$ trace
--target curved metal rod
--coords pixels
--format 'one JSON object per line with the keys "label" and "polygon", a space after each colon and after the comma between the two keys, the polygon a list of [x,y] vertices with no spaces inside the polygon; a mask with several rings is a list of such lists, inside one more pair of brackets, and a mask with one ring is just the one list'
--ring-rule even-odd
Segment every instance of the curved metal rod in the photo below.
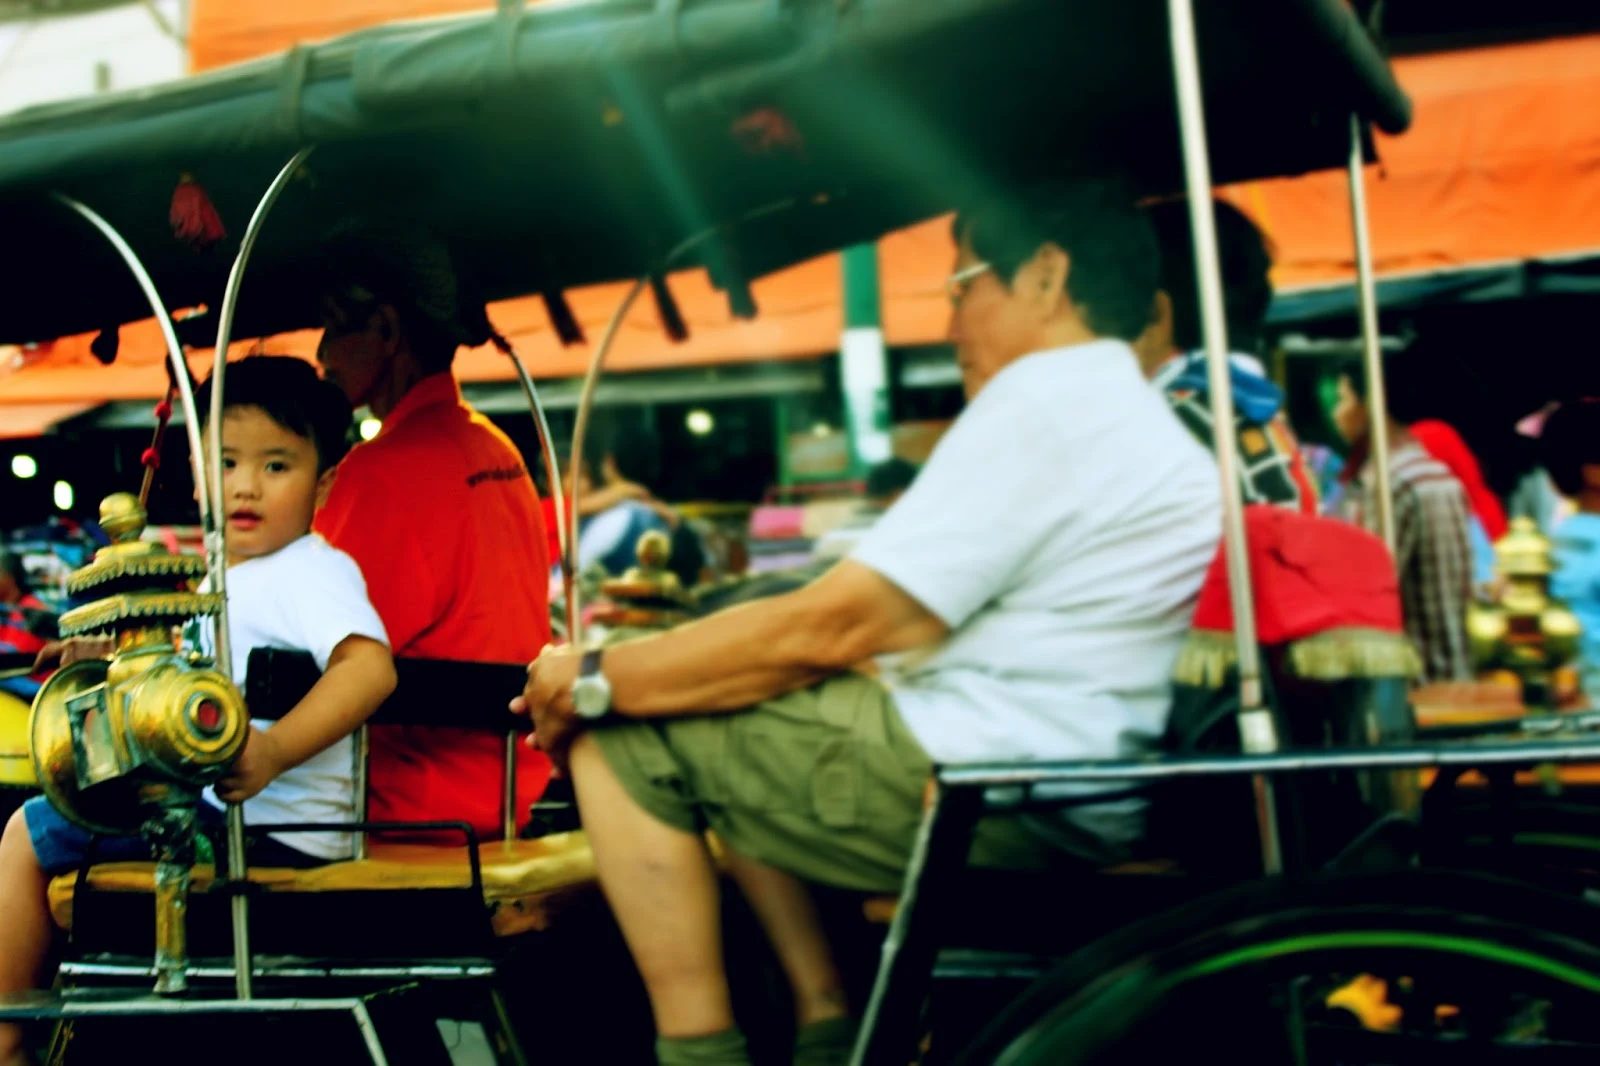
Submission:
{"label": "curved metal rod", "polygon": [[[211,590],[218,595],[220,603],[215,636],[217,668],[232,678],[231,646],[226,591],[226,542],[225,521],[217,521],[223,508],[222,429],[227,351],[245,269],[266,217],[285,187],[313,149],[309,146],[298,151],[273,179],[253,213],[229,274],[219,314],[217,341],[212,372],[208,436],[210,449],[207,457],[212,498],[216,504],[209,523],[203,525]],[[248,924],[248,897],[241,893],[231,897],[231,914],[234,945],[236,996],[243,1001],[252,997],[253,967]],[[227,814],[229,879],[242,883],[247,877],[243,812],[239,804],[229,804]]]}
{"label": "curved metal rod", "polygon": [[[217,521],[223,506],[222,489],[222,421],[227,353],[245,269],[267,215],[292,177],[313,149],[309,146],[297,152],[272,181],[253,213],[230,271],[219,312],[217,339],[212,373],[208,433],[209,452],[207,456],[208,480],[211,494],[216,503],[210,524],[203,524],[211,590],[222,598],[216,625],[217,668],[231,678],[232,666],[226,597],[226,545],[225,522]],[[241,967],[241,973],[248,975],[248,967]]]}
{"label": "curved metal rod", "polygon": [[574,591],[575,567],[566,514],[566,499],[563,491],[553,435],[533,380],[519,354],[510,343],[502,337],[497,339],[496,344],[511,361],[515,369],[534,421],[556,518],[559,556],[557,563],[561,567],[564,591],[570,605]]}
{"label": "curved metal rod", "polygon": [[212,497],[204,473],[200,423],[189,369],[171,319],[156,290],[152,279],[135,252],[115,228],[101,216],[83,203],[63,193],[55,192],[52,197],[87,220],[108,239],[138,281],[162,333],[173,369],[190,449],[191,465],[202,526],[205,529],[212,513],[211,504]]}
{"label": "curved metal rod", "polygon": [[[603,365],[623,321],[640,294],[648,284],[650,275],[646,273],[636,280],[614,312],[596,348],[585,376],[575,417],[572,448],[568,463],[575,472],[582,469],[584,444],[594,394]],[[571,645],[581,645],[583,635],[578,585],[574,579],[568,591],[567,606],[568,640]],[[574,474],[570,512],[567,516],[567,550],[576,569],[578,536],[577,519],[579,512],[580,479]]]}
{"label": "curved metal rod", "polygon": [[[665,276],[684,255],[717,234],[795,206],[795,198],[785,198],[753,209],[731,223],[714,225],[690,236],[678,244],[651,269],[638,277],[613,314],[592,357],[583,382],[575,417],[570,464],[582,464],[583,446],[598,380],[611,347],[629,310],[654,274]],[[579,609],[577,583],[574,579],[568,600],[568,642],[577,646],[582,640],[582,624]],[[577,518],[579,511],[579,486],[575,476],[568,522],[567,550],[572,558],[574,574],[577,566]]]}
{"label": "curved metal rod", "polygon": [[1350,150],[1348,164],[1348,184],[1357,278],[1357,286],[1369,422],[1370,460],[1374,477],[1373,493],[1375,497],[1379,533],[1393,557],[1396,549],[1396,530],[1390,466],[1389,418],[1383,358],[1378,330],[1377,306],[1370,234],[1367,215],[1360,117],[1352,113],[1350,117]]}

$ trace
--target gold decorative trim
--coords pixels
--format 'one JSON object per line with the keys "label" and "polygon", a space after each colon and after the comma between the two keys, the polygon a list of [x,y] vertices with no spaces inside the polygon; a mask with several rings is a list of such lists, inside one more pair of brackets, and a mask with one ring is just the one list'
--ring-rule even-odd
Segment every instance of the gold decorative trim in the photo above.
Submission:
{"label": "gold decorative trim", "polygon": [[1292,643],[1288,650],[1290,672],[1296,677],[1319,681],[1339,681],[1354,678],[1400,677],[1410,680],[1420,678],[1423,672],[1423,664],[1419,653],[1407,636],[1382,630],[1355,628],[1341,628],[1318,634]]}
{"label": "gold decorative trim", "polygon": [[81,594],[109,582],[129,578],[202,578],[206,572],[205,560],[199,556],[160,554],[143,555],[105,554],[70,575],[67,584],[70,593]]}
{"label": "gold decorative trim", "polygon": [[1190,630],[1181,648],[1174,670],[1173,679],[1178,684],[1199,688],[1220,689],[1227,683],[1228,676],[1237,664],[1237,650],[1234,634],[1230,631],[1198,630]]}
{"label": "gold decorative trim", "polygon": [[181,592],[140,592],[112,596],[64,613],[58,621],[62,636],[77,636],[111,628],[120,623],[133,620],[168,619],[178,621],[197,616],[215,615],[221,609],[221,597],[217,595]]}
{"label": "gold decorative trim", "polygon": [[[1286,670],[1293,676],[1308,680],[1331,682],[1359,678],[1401,677],[1409,680],[1420,678],[1423,665],[1419,653],[1406,635],[1373,629],[1350,627],[1333,629],[1292,642],[1286,648]],[[1174,683],[1199,688],[1219,689],[1225,686],[1237,664],[1237,648],[1232,631],[1194,630],[1188,634],[1178,656],[1173,675]]]}

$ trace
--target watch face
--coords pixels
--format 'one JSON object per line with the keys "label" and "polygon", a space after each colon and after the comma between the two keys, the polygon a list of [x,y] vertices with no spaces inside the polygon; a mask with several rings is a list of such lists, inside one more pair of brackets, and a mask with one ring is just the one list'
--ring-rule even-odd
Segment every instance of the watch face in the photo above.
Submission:
{"label": "watch face", "polygon": [[573,686],[572,693],[575,713],[580,717],[589,718],[601,717],[609,709],[610,697],[609,683],[599,674],[579,678]]}

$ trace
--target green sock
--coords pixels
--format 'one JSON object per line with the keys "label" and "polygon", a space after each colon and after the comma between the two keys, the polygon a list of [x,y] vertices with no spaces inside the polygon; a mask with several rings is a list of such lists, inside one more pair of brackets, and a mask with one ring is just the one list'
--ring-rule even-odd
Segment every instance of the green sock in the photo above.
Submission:
{"label": "green sock", "polygon": [[796,1035],[792,1066],[844,1066],[849,1060],[858,1033],[858,1024],[855,1019],[845,1016],[810,1023],[801,1027]]}
{"label": "green sock", "polygon": [[736,1027],[724,1031],[695,1037],[657,1038],[656,1053],[659,1066],[751,1066],[744,1034]]}

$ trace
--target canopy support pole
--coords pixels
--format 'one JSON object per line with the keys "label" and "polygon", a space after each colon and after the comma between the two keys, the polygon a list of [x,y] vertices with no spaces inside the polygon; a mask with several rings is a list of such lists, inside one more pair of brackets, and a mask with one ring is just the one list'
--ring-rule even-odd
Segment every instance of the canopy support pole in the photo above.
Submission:
{"label": "canopy support pole", "polygon": [[[686,238],[661,259],[659,265],[639,276],[619,304],[595,349],[585,375],[576,410],[570,463],[576,470],[583,461],[583,448],[599,378],[622,323],[639,296],[650,284],[652,275],[664,278],[688,252],[729,227],[713,225]],[[753,208],[730,225],[738,226],[793,207],[797,204],[792,197]],[[569,642],[574,645],[582,644],[582,627],[576,582],[574,582],[568,605]],[[569,550],[575,570],[577,563],[577,518],[579,511],[579,490],[575,476],[570,513],[567,517]]]}
{"label": "canopy support pole", "polygon": [[[494,342],[512,363],[530,409],[537,435],[543,463],[556,517],[559,558],[556,562],[560,566],[568,610],[568,637],[573,633],[573,609],[575,604],[576,586],[575,522],[569,528],[568,501],[563,488],[553,434],[534,382],[523,361],[509,341],[497,336]],[[569,465],[579,462],[575,452],[569,460]]]}
{"label": "canopy support pole", "polygon": [[1350,150],[1348,166],[1348,185],[1356,265],[1358,302],[1366,386],[1366,404],[1369,414],[1370,463],[1373,469],[1373,489],[1379,533],[1393,556],[1396,550],[1396,533],[1390,464],[1388,402],[1378,321],[1371,246],[1366,203],[1360,118],[1353,113],[1350,117]]}
{"label": "canopy support pole", "polygon": [[190,371],[171,319],[155,288],[152,278],[132,248],[113,226],[92,209],[70,196],[58,192],[52,194],[54,199],[90,222],[109,242],[121,256],[140,286],[162,333],[177,386],[190,450],[191,464],[202,528],[208,528],[211,521],[212,499],[204,472],[200,425]]}
{"label": "canopy support pole", "polygon": [[[216,622],[216,668],[232,680],[232,665],[226,594],[226,542],[225,521],[220,520],[223,506],[222,430],[227,353],[244,272],[267,215],[313,148],[307,146],[296,153],[274,178],[253,213],[231,267],[219,313],[217,341],[211,379],[207,464],[211,497],[216,502],[209,518],[201,520],[207,550],[209,588],[222,599]],[[230,900],[234,951],[236,994],[241,1001],[252,997],[253,966],[248,923],[249,902],[246,893],[236,891]],[[237,885],[248,879],[243,812],[240,804],[227,805],[228,877]]]}
{"label": "canopy support pole", "polygon": [[[492,341],[512,362],[527,401],[538,436],[538,442],[556,517],[559,558],[557,563],[561,571],[564,593],[569,612],[568,623],[570,633],[576,586],[572,552],[569,547],[564,494],[551,430],[533,380],[520,356],[504,337],[496,333]],[[504,848],[511,849],[517,837],[517,772],[521,739],[517,733],[509,732],[506,737],[503,759],[502,839]]]}
{"label": "canopy support pole", "polygon": [[[569,466],[576,472],[582,469],[583,449],[598,381],[606,359],[623,322],[632,306],[650,282],[650,273],[645,273],[635,281],[614,312],[593,354],[583,382],[576,411]],[[583,636],[578,587],[575,579],[569,586],[567,603],[568,639],[574,647],[582,644]],[[577,564],[577,519],[579,512],[579,478],[575,475],[571,500],[571,511],[567,516],[566,545],[563,550],[570,556],[574,569]]]}
{"label": "canopy support pole", "polygon": [[[1219,428],[1213,438],[1222,487],[1224,541],[1236,645],[1240,693],[1239,727],[1244,752],[1267,755],[1280,749],[1278,730],[1271,708],[1264,706],[1260,655],[1252,595],[1231,386],[1231,364],[1227,337],[1200,73],[1192,0],[1168,0],[1169,25],[1187,191],[1201,301],[1203,333],[1213,424]],[[1283,862],[1273,783],[1265,774],[1253,776],[1264,871],[1270,875],[1281,873]]]}

